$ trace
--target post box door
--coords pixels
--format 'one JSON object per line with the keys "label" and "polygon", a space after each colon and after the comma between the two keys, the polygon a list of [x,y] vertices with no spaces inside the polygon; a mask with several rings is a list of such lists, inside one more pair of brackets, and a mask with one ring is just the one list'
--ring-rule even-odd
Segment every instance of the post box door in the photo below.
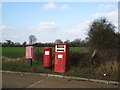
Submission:
{"label": "post box door", "polygon": [[31,53],[31,48],[27,47],[26,50],[26,57],[31,57],[32,56]]}
{"label": "post box door", "polygon": [[44,60],[43,64],[44,62],[44,67],[51,67],[52,65],[52,48],[48,47],[45,47],[44,50]]}
{"label": "post box door", "polygon": [[65,57],[65,53],[59,53],[61,52],[57,53],[56,52],[55,63],[56,71],[61,72],[65,72],[66,68],[66,62]]}

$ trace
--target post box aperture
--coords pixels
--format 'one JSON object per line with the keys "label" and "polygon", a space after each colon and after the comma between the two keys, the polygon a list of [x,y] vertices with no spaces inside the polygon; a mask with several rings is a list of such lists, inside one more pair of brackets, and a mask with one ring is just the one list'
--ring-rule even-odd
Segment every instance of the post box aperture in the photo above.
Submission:
{"label": "post box aperture", "polygon": [[56,45],[56,47],[55,48],[57,49],[55,49],[57,53],[58,52],[65,52],[65,45]]}

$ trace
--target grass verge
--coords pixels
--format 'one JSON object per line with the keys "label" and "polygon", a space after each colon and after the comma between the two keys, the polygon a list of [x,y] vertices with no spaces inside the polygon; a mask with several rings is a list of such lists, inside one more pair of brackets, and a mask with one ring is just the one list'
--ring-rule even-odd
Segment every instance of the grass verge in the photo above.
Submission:
{"label": "grass verge", "polygon": [[[113,64],[110,63],[112,62],[109,62],[109,66],[110,67],[107,66],[108,64],[102,65],[101,66],[97,68],[94,68],[90,67],[92,68],[86,67],[84,68],[72,66],[71,67],[66,73],[54,73],[53,71],[53,67],[52,69],[48,69],[43,67],[43,63],[37,61],[33,61],[33,65],[31,66],[29,65],[29,61],[24,59],[10,59],[12,60],[8,59],[10,60],[3,59],[2,66],[2,70],[18,71],[23,72],[28,72],[39,73],[43,73],[56,74],[70,76],[79,77],[88,78],[97,79],[110,80],[117,81],[119,80],[117,76],[118,75],[115,68],[113,69],[107,69],[110,68]],[[105,77],[104,74],[106,71],[107,75]],[[114,62],[114,64],[114,66],[116,66],[115,63],[117,62]],[[113,70],[108,72],[107,72],[108,70]]]}

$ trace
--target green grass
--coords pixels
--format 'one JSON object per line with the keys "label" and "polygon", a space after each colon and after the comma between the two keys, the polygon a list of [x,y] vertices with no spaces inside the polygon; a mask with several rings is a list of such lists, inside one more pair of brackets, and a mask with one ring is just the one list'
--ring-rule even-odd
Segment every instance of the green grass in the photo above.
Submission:
{"label": "green grass", "polygon": [[2,47],[2,55],[8,57],[24,57],[25,55],[25,48],[23,47]]}
{"label": "green grass", "polygon": [[32,66],[30,66],[30,64],[28,60],[23,61],[25,62],[15,62],[11,61],[5,62],[3,60],[2,65],[2,70],[6,70],[15,71],[28,72],[41,73],[52,73],[54,72],[50,69],[46,69],[43,67],[43,63],[35,61],[34,60]]}
{"label": "green grass", "polygon": [[[25,57],[25,47],[2,47],[2,55],[6,57]],[[83,51],[87,49],[86,47],[70,47],[70,51],[76,52],[79,51]],[[43,54],[44,49],[43,51],[43,47],[37,47]],[[52,52],[54,53],[54,48],[52,48]]]}
{"label": "green grass", "polygon": [[[54,73],[53,71],[53,67],[51,71],[51,69],[45,69],[43,66],[43,62],[39,62],[35,61],[33,62],[33,66],[30,66],[28,62],[28,60],[21,58],[22,59],[17,62],[16,60],[18,59],[11,58],[12,57],[25,57],[25,48],[23,47],[3,47],[2,50],[3,48],[2,52],[3,56],[8,57],[9,60],[9,56],[10,57],[11,61],[6,61],[3,59],[2,65],[2,69],[4,70],[17,71],[26,72],[43,73],[49,73],[58,74],[70,76],[84,77],[87,78],[94,78],[98,79],[113,80],[117,81],[120,80],[117,76],[118,76],[118,73],[116,71],[118,70],[116,66],[117,62],[106,62],[107,64],[93,68],[86,67],[82,68],[73,66],[70,67],[70,71],[69,69],[66,73],[63,74],[59,73]],[[88,49],[85,47],[70,47],[70,51],[76,52],[79,51],[84,51]],[[36,47],[42,52],[43,54],[43,48],[41,47]],[[104,71],[108,74],[107,77],[103,77]],[[54,47],[53,49],[53,54],[54,52]],[[113,67],[112,69],[110,68]],[[54,63],[53,64],[54,66]],[[107,72],[108,71],[110,72]]]}
{"label": "green grass", "polygon": [[49,69],[43,67],[43,63],[41,62],[33,61],[33,65],[31,67],[30,65],[28,61],[29,60],[23,60],[18,62],[10,61],[6,61],[8,62],[3,61],[2,64],[2,70],[18,71],[23,72],[27,72],[40,73],[44,73],[55,74],[69,76],[81,77],[85,78],[100,79],[109,80],[118,81],[118,78],[113,76],[109,76],[105,77],[102,75],[97,76],[96,73],[97,71],[98,73],[98,68],[83,68],[70,66],[72,67],[65,73],[56,73],[52,70],[55,68]]}
{"label": "green grass", "polygon": [[83,51],[87,50],[87,47],[70,47],[70,51],[76,52]]}
{"label": "green grass", "polygon": [[[25,47],[2,47],[2,56],[9,57],[25,57],[25,49],[26,51]],[[41,47],[36,47],[39,48],[41,51],[42,53],[43,49],[42,47]]]}

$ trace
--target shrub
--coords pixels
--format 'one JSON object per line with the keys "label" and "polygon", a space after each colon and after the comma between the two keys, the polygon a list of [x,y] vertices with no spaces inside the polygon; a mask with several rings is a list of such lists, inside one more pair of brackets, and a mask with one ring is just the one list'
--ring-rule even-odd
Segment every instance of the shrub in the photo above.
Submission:
{"label": "shrub", "polygon": [[90,26],[90,29],[88,33],[89,44],[91,48],[100,49],[104,49],[115,48],[117,45],[117,35],[115,33],[115,26],[105,18],[102,18],[94,20]]}
{"label": "shrub", "polygon": [[79,67],[89,67],[91,63],[90,60],[90,53],[88,52],[70,52],[70,66]]}
{"label": "shrub", "polygon": [[43,62],[43,54],[44,56],[43,52],[41,52],[37,47],[35,50],[35,60],[39,62]]}

